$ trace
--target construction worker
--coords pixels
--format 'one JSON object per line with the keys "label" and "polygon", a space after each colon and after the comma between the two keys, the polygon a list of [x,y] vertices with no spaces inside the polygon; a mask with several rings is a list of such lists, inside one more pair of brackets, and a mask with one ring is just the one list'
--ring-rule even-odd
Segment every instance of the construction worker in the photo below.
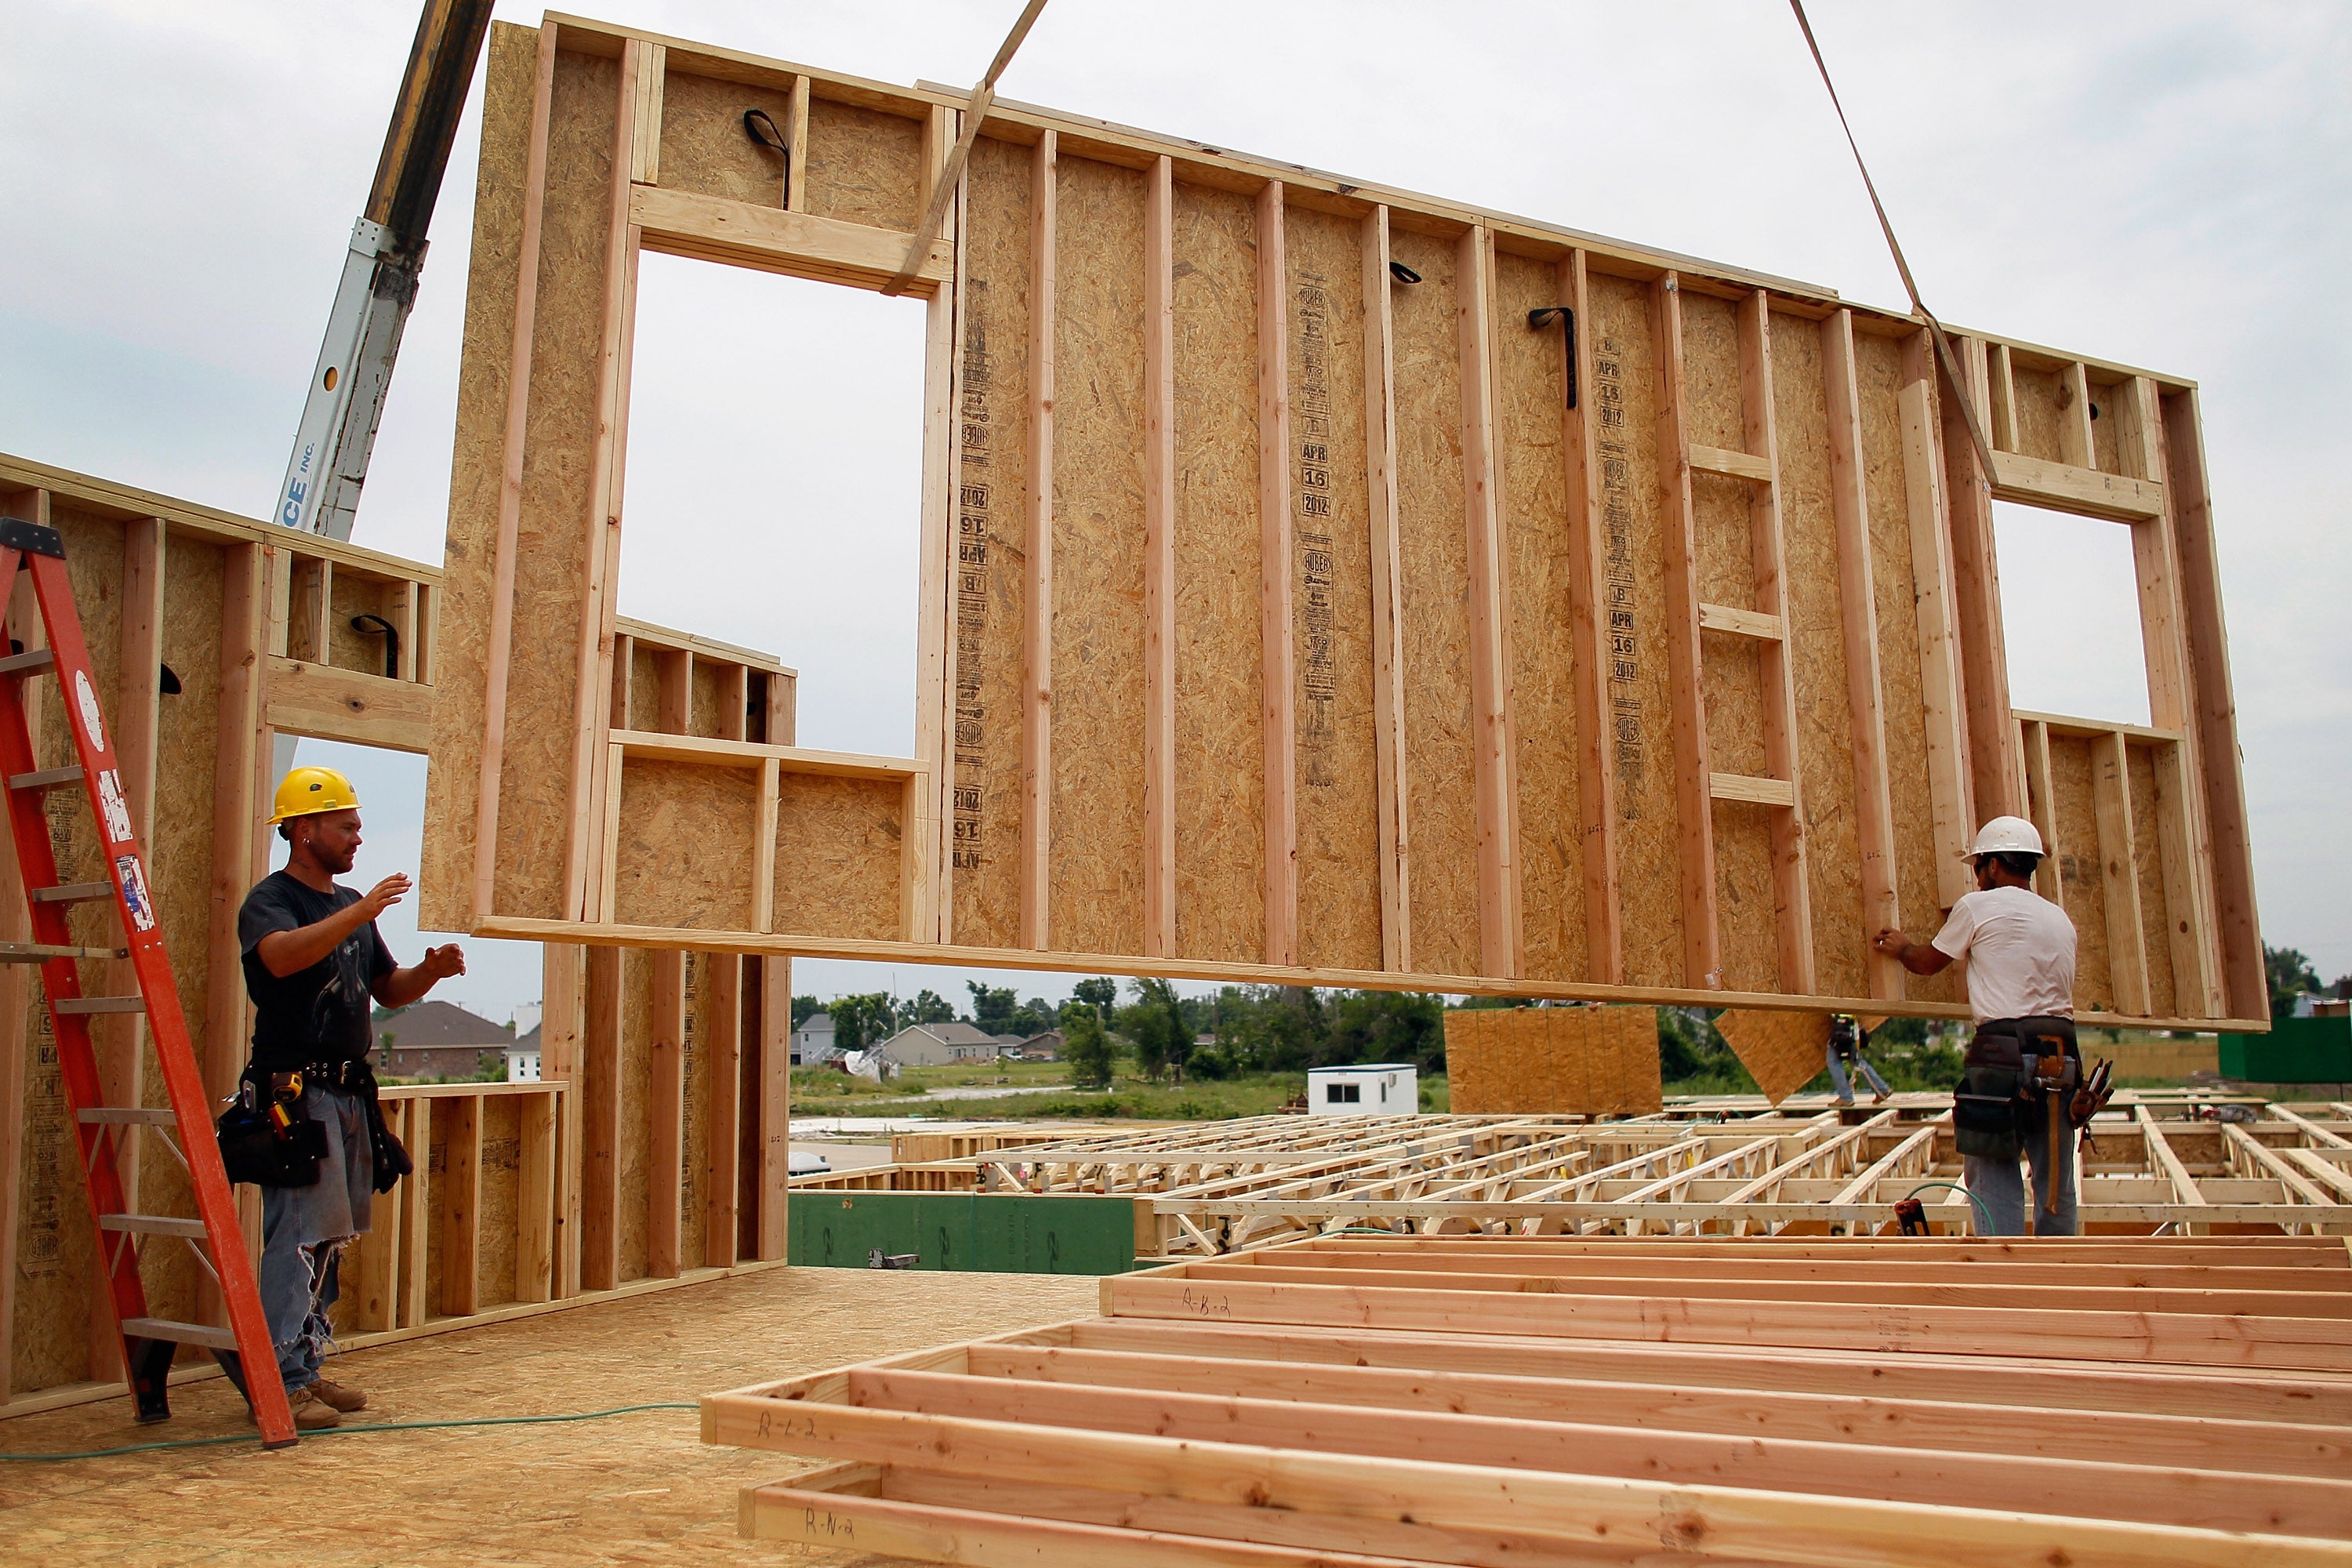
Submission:
{"label": "construction worker", "polygon": [[2032,1234],[2072,1236],[2077,1231],[2073,1129],[2082,1079],[2073,1017],[2077,933],[2063,910],[2032,891],[2030,882],[2045,850],[2036,827],[2020,817],[2002,816],[1985,822],[1971,849],[1978,888],[1958,900],[1931,944],[1913,943],[1900,930],[1881,930],[1872,944],[1917,975],[1932,975],[1962,960],[1975,1032],[1964,1060],[1964,1081],[1955,1099],[1955,1126],[1967,1189],[1986,1205],[1990,1235],[2026,1235],[2028,1197],[2018,1163],[2021,1152],[2032,1170]]}
{"label": "construction worker", "polygon": [[338,1294],[337,1258],[343,1244],[369,1228],[372,1193],[389,1190],[409,1163],[382,1121],[368,1056],[373,1042],[372,1003],[397,1008],[421,999],[439,980],[466,973],[463,953],[456,944],[430,948],[416,967],[397,968],[373,922],[411,888],[410,878],[395,872],[364,894],[333,880],[352,868],[362,837],[359,802],[349,778],[332,768],[296,767],[279,784],[270,822],[289,846],[288,863],[251,889],[238,915],[243,972],[257,1016],[244,1091],[261,1109],[279,1108],[314,1154],[317,1177],[308,1184],[264,1185],[259,1293],[298,1429],[313,1430],[339,1425],[341,1414],[364,1407],[365,1394],[320,1377],[330,1310]]}
{"label": "construction worker", "polygon": [[1852,1014],[1832,1015],[1825,1052],[1827,1068],[1836,1091],[1836,1104],[1850,1107],[1855,1102],[1846,1068],[1850,1063],[1874,1090],[1874,1103],[1883,1103],[1892,1091],[1862,1053],[1869,1035]]}

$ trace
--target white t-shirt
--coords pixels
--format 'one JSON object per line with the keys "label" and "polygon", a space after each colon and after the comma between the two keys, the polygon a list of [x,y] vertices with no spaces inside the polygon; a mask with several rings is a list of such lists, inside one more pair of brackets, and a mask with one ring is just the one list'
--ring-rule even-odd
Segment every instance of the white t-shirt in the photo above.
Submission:
{"label": "white t-shirt", "polygon": [[1968,892],[1953,908],[1944,927],[1933,940],[1933,946],[1956,961],[1965,961],[1969,1005],[1977,1021],[2038,1016],[2073,1017],[2076,950],[2076,931],[2063,909],[2025,888],[2004,886]]}

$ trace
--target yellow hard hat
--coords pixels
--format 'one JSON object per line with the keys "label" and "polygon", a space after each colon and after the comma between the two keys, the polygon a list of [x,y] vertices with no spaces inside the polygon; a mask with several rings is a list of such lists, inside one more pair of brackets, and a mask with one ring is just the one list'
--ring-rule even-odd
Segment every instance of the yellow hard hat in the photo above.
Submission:
{"label": "yellow hard hat", "polygon": [[320,766],[299,766],[289,771],[276,791],[274,813],[268,825],[274,826],[294,817],[356,808],[360,803],[349,778],[338,770]]}

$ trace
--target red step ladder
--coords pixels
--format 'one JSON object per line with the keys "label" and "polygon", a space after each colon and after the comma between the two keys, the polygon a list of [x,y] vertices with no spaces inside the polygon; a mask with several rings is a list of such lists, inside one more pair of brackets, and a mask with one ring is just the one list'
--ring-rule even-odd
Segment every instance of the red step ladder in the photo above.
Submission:
{"label": "red step ladder", "polygon": [[[14,845],[30,906],[32,942],[0,944],[0,962],[39,963],[110,1300],[140,1422],[168,1417],[167,1377],[179,1343],[201,1344],[253,1374],[244,1379],[265,1447],[283,1447],[298,1440],[215,1132],[212,1109],[184,1020],[100,702],[58,530],[20,520],[0,517],[0,606],[9,602],[20,570],[29,575],[49,647],[0,657],[0,762]],[[152,1237],[186,1240],[220,1287],[229,1329],[150,1317],[139,1268],[141,1240]],[[106,1106],[89,1019],[102,1014],[144,1014],[171,1109]],[[134,1213],[125,1197],[116,1156],[142,1127],[151,1129],[188,1170],[197,1215],[194,1218]],[[105,880],[60,884],[43,800],[47,791],[80,786],[103,847]],[[24,700],[24,681],[44,674],[57,678],[76,763],[45,769],[36,755]],[[139,993],[116,996],[83,996],[78,961],[129,960]],[[106,903],[121,945],[78,945],[68,927],[68,908],[82,901]]]}

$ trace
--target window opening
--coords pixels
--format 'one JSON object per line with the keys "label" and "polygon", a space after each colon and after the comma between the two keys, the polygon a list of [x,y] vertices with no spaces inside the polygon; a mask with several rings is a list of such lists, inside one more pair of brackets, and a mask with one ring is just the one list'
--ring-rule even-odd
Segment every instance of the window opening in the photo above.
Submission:
{"label": "window opening", "polygon": [[[362,839],[352,870],[335,879],[363,893],[397,871],[416,879],[420,867],[426,764],[424,756],[344,742],[302,738],[295,745],[295,765],[332,767],[349,776],[361,803]],[[375,922],[395,962],[404,967],[420,962],[426,947],[457,942],[464,948],[468,973],[436,984],[426,1000],[449,1003],[497,1026],[514,1024],[513,1037],[529,1035],[538,1026],[543,978],[541,945],[418,931],[414,889]],[[379,1019],[375,1026],[378,1071],[398,1078],[441,1076],[447,1063],[436,1059],[422,1071],[394,1066],[385,1049],[383,1033],[399,1026]],[[273,828],[267,837],[270,869],[285,868],[289,847]]]}
{"label": "window opening", "polygon": [[2012,707],[2025,710],[2134,725],[2149,724],[2150,708],[2131,526],[2013,503],[1994,502],[1993,512],[2003,630]]}
{"label": "window opening", "polygon": [[913,755],[926,306],[854,289],[649,253],[641,258],[629,411],[619,604],[620,614],[774,655],[799,672],[797,740],[803,746],[897,756]]}

